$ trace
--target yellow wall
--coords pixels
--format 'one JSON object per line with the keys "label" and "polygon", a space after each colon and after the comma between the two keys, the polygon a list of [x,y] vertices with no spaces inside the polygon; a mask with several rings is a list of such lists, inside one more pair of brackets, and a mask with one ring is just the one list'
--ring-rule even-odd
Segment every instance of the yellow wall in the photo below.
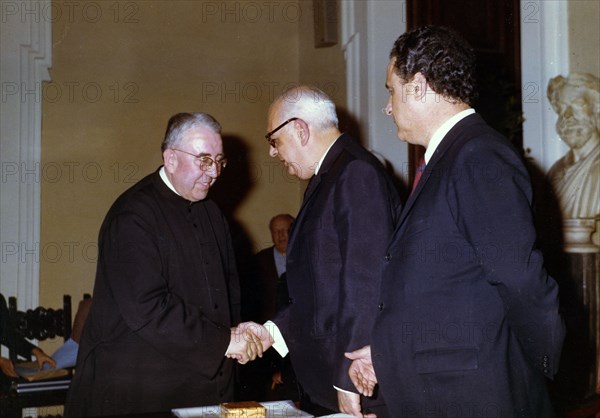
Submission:
{"label": "yellow wall", "polygon": [[[53,40],[52,81],[43,87],[41,256],[40,305],[59,307],[64,293],[73,295],[75,309],[79,296],[92,290],[95,271],[97,233],[106,211],[119,194],[160,164],[159,147],[168,117],[178,111],[207,111],[222,121],[226,141],[241,153],[228,156],[232,162],[225,173],[232,173],[226,183],[233,191],[225,203],[236,208],[231,215],[233,224],[239,223],[257,250],[270,244],[267,223],[272,214],[282,212],[297,213],[305,185],[286,175],[277,162],[268,157],[264,137],[266,111],[272,98],[286,86],[300,82],[315,84],[331,94],[338,104],[344,104],[346,96],[344,62],[341,46],[314,49],[312,0],[266,2],[181,0],[107,1],[54,1],[43,17],[53,19]],[[600,74],[600,60],[598,52],[600,1],[569,0],[569,18],[570,70]]]}
{"label": "yellow wall", "polygon": [[600,77],[600,55],[599,51],[600,39],[600,1],[580,0],[569,0],[569,48],[570,52],[569,63],[571,72],[586,72]]}
{"label": "yellow wall", "polygon": [[45,306],[59,306],[64,293],[74,295],[74,307],[84,292],[92,293],[95,270],[97,233],[107,211],[117,196],[135,182],[158,167],[161,162],[160,145],[169,116],[179,111],[204,111],[212,114],[222,123],[226,151],[233,149],[222,186],[215,198],[229,208],[232,224],[239,224],[256,251],[271,244],[267,226],[270,216],[280,212],[298,213],[304,184],[288,176],[279,163],[268,156],[268,148],[264,137],[267,109],[272,99],[286,87],[304,82],[325,86],[335,85],[334,99],[342,104],[344,99],[344,59],[339,46],[315,50],[313,46],[312,1],[247,2],[229,1],[181,1],[149,0],[112,2],[54,2],[52,80],[43,87],[41,258],[40,303]]}

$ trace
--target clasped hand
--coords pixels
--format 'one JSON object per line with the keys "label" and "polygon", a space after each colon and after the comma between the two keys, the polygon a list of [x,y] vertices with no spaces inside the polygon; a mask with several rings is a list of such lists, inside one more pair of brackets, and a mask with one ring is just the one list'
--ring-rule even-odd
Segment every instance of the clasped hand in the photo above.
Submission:
{"label": "clasped hand", "polygon": [[373,396],[375,386],[377,383],[377,378],[374,369],[371,356],[371,346],[367,346],[349,353],[345,353],[345,355],[348,359],[353,360],[348,372],[352,382],[360,394],[368,397]]}
{"label": "clasped hand", "polygon": [[231,329],[231,338],[230,343],[226,352],[226,357],[235,359],[241,364],[245,364],[249,361],[253,361],[258,357],[262,357],[264,351],[271,347],[273,343],[272,337],[266,328],[262,325],[252,322],[241,323],[236,327]]}

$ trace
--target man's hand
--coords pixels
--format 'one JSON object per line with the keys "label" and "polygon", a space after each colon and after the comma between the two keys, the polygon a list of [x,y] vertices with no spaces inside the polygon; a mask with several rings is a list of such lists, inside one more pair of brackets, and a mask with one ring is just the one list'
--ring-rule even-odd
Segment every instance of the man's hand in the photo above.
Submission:
{"label": "man's hand", "polygon": [[39,348],[38,349],[37,347],[32,349],[32,355],[35,356],[36,360],[38,364],[39,370],[43,369],[44,362],[49,364],[51,368],[56,368],[56,362]]}
{"label": "man's hand", "polygon": [[353,361],[348,372],[351,380],[360,394],[369,397],[373,395],[374,390],[377,380],[373,366],[371,356],[371,346],[367,346],[349,353],[345,353],[345,356]]}
{"label": "man's hand", "polygon": [[276,385],[284,383],[281,371],[277,370],[272,375],[272,383],[271,388],[273,389]]}
{"label": "man's hand", "polygon": [[262,357],[263,352],[271,346],[273,342],[269,333],[263,326],[253,322],[246,322],[238,325],[237,328],[232,328],[231,341],[225,355],[229,358],[234,358],[241,364],[245,364],[249,361],[254,360],[257,356]]}
{"label": "man's hand", "polygon": [[253,334],[255,337],[259,339],[262,346],[262,350],[260,355],[262,358],[262,353],[268,349],[273,345],[274,341],[269,332],[263,325],[258,324],[254,322],[246,322],[239,324],[237,329]]}
{"label": "man's hand", "polygon": [[361,410],[360,395],[356,393],[338,390],[337,392],[338,402],[338,407],[341,413],[352,415],[356,417],[363,418],[378,418],[373,414],[362,414]]}
{"label": "man's hand", "polygon": [[231,328],[231,336],[230,343],[225,354],[226,357],[236,359],[241,364],[245,364],[249,361],[253,360],[258,356],[262,356],[263,349],[259,339],[253,334],[240,328]]}
{"label": "man's hand", "polygon": [[11,377],[19,377],[14,368],[14,365],[10,359],[2,357],[0,357],[0,369],[2,372],[4,374]]}

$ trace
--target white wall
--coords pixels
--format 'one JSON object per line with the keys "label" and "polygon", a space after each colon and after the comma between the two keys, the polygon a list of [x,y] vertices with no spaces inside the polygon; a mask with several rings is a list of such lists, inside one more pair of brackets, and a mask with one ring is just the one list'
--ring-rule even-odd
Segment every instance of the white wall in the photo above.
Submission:
{"label": "white wall", "polygon": [[48,69],[51,64],[51,0],[0,2],[0,84],[1,88],[0,109],[0,157],[1,161],[0,196],[0,292],[6,297],[17,296],[19,309],[37,306],[39,299],[40,197],[41,113],[41,81],[49,79]]}
{"label": "white wall", "polygon": [[347,62],[347,109],[355,116],[361,127],[366,146],[382,156],[393,166],[394,172],[406,182],[408,178],[408,145],[397,139],[395,126],[391,118],[383,114],[381,110],[386,104],[388,99],[388,92],[385,88],[385,80],[389,54],[394,42],[406,29],[405,2],[385,0],[371,1],[354,0],[342,2],[342,36]]}
{"label": "white wall", "polygon": [[549,80],[553,77],[560,74],[566,75],[569,71],[568,24],[568,1],[536,0],[521,0],[521,30],[522,104],[525,121],[523,125],[523,145],[526,150],[530,149],[529,155],[539,167],[546,173],[553,163],[568,151],[568,147],[558,138],[555,129],[556,116],[549,103],[546,96],[546,90]]}

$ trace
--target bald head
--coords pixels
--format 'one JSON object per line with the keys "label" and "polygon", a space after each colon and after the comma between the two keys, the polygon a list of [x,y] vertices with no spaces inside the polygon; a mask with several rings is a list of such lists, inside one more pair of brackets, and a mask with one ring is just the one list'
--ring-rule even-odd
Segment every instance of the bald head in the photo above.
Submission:
{"label": "bald head", "polygon": [[288,214],[279,214],[272,218],[269,224],[269,227],[274,245],[278,252],[282,254],[286,254],[287,242],[288,244],[289,231],[295,218]]}

